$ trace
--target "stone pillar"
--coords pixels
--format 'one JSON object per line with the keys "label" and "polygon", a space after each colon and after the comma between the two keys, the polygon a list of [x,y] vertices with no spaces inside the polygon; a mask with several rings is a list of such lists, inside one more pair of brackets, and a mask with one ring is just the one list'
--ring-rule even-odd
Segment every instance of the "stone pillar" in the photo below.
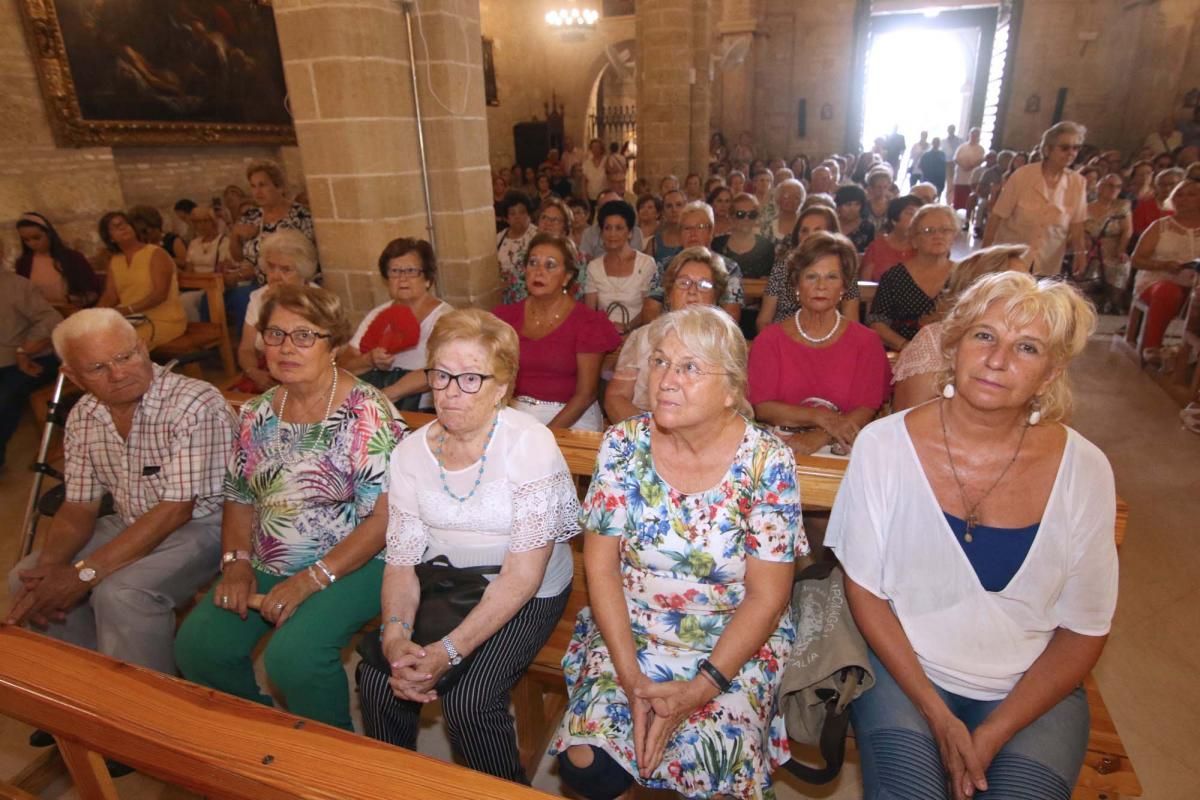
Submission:
{"label": "stone pillar", "polygon": [[761,48],[760,40],[764,33],[761,28],[761,15],[758,0],[725,0],[722,5],[722,16],[717,25],[717,43],[713,55],[719,56],[735,43],[750,37],[750,48],[741,64],[722,69],[719,63],[714,65],[720,85],[720,101],[719,128],[725,136],[728,148],[732,151],[743,131],[749,131],[755,136],[756,150],[761,144],[760,133],[756,128],[755,98],[756,92],[755,77],[758,52]]}
{"label": "stone pillar", "polygon": [[[385,286],[377,271],[377,258],[388,241],[399,236],[428,238],[404,16],[399,0],[275,0],[274,9],[288,87],[327,286],[346,299],[355,319],[386,298]],[[499,300],[485,115],[478,4],[475,0],[421,0],[413,19],[419,88],[435,222],[440,295],[452,304],[489,307]]]}
{"label": "stone pillar", "polygon": [[656,188],[658,179],[667,174],[675,174],[681,178],[689,172],[703,172],[706,165],[710,101],[709,94],[708,56],[710,52],[709,25],[710,0],[639,0],[636,19],[637,63],[638,175],[649,179]]}

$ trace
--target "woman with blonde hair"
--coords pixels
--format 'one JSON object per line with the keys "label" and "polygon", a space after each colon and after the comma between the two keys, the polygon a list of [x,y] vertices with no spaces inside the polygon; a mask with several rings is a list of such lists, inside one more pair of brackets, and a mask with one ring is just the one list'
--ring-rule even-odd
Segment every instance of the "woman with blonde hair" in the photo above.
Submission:
{"label": "woman with blonde hair", "polygon": [[[938,376],[945,367],[941,350],[942,322],[937,321],[924,326],[897,358],[893,372],[894,393],[892,403],[892,411],[900,411],[921,404],[937,396],[941,388],[937,382]],[[962,293],[982,276],[1005,271],[1028,272],[1029,247],[1021,245],[997,245],[977,251],[953,267],[945,289],[937,299],[937,313],[944,314],[949,311]]]}
{"label": "woman with blonde hair", "polygon": [[963,294],[943,324],[942,349],[946,359],[941,399],[877,421],[861,431],[833,508],[825,542],[844,566],[848,604],[869,648],[876,684],[851,705],[866,797],[916,796],[965,798],[976,795],[1068,800],[1082,764],[1089,735],[1088,704],[1082,684],[1104,647],[1117,597],[1117,559],[1113,534],[1116,503],[1112,470],[1101,450],[1064,424],[1072,405],[1067,366],[1085,347],[1097,319],[1091,306],[1071,285],[1012,271],[982,277]]}
{"label": "woman with blonde hair", "polygon": [[949,205],[934,204],[922,206],[913,216],[910,237],[916,254],[887,270],[881,276],[867,321],[890,349],[899,351],[907,347],[920,328],[934,320],[937,298],[943,291],[953,265],[950,258],[952,246],[959,229],[958,217]]}

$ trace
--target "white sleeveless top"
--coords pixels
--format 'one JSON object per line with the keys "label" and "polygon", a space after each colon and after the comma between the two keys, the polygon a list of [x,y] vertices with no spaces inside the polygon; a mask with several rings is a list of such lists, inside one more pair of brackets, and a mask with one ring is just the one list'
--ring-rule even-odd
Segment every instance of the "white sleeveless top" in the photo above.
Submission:
{"label": "white sleeveless top", "polygon": [[[1170,217],[1164,217],[1156,223],[1159,227],[1159,239],[1152,256],[1155,260],[1172,261],[1191,261],[1200,259],[1200,228],[1186,228]],[[1152,284],[1165,280],[1171,281],[1190,288],[1196,278],[1196,270],[1188,269],[1173,273],[1160,270],[1150,270],[1138,269],[1135,280],[1134,295],[1137,296]]]}

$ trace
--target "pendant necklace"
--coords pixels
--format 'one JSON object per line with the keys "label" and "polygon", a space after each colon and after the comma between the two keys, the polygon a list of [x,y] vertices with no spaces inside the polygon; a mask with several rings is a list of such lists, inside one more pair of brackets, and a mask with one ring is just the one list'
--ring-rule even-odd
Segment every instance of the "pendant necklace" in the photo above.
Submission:
{"label": "pendant necklace", "polygon": [[969,503],[964,485],[958,474],[949,445],[946,422],[944,412],[945,401],[940,401],[939,406],[939,414],[943,435],[943,440],[948,461],[962,500],[963,506],[967,513],[966,520],[966,530],[963,538],[966,543],[971,543],[973,539],[973,531],[980,523],[977,511],[986,499],[998,485],[1018,458],[1027,431],[1029,426],[1023,425],[1016,449],[1012,457],[989,488],[973,506]]}
{"label": "pendant necklace", "polygon": [[794,320],[798,331],[802,338],[813,344],[821,344],[831,339],[838,330],[842,319],[840,310],[835,309],[835,323],[827,334],[821,337],[812,337],[806,333],[801,323],[801,309],[796,310]]}

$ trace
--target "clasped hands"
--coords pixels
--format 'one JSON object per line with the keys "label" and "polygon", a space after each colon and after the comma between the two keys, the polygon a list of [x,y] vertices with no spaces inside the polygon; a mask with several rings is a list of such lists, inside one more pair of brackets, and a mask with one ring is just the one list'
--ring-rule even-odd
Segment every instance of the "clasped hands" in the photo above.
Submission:
{"label": "clasped hands", "polygon": [[[258,610],[265,621],[277,628],[283,625],[311,595],[318,591],[317,585],[308,571],[302,570],[277,584],[261,598]],[[238,560],[228,565],[213,594],[214,605],[237,615],[243,620],[247,619],[256,590],[256,580],[253,570],[248,561]]]}
{"label": "clasped hands", "polygon": [[65,621],[66,613],[83,600],[94,586],[79,579],[77,569],[68,563],[39,564],[39,565],[19,573],[20,587],[14,596],[11,608],[5,619],[6,624],[17,625],[27,621],[36,627],[44,628],[52,622]]}
{"label": "clasped hands", "polygon": [[719,692],[713,684],[701,676],[688,680],[655,682],[640,672],[628,683],[622,681],[631,711],[636,762],[641,778],[649,778],[662,762],[667,744],[674,733],[693,713],[707,705]]}
{"label": "clasped hands", "polygon": [[975,728],[973,732],[969,731],[964,723],[946,709],[929,720],[930,729],[938,745],[953,800],[966,800],[987,789],[986,773],[991,762],[1005,743],[1005,739],[986,720]]}
{"label": "clasped hands", "polygon": [[449,669],[449,654],[444,646],[437,642],[424,646],[417,644],[401,633],[385,638],[383,646],[384,655],[391,667],[391,673],[388,683],[397,699],[421,703],[427,703],[438,699],[434,686]]}

